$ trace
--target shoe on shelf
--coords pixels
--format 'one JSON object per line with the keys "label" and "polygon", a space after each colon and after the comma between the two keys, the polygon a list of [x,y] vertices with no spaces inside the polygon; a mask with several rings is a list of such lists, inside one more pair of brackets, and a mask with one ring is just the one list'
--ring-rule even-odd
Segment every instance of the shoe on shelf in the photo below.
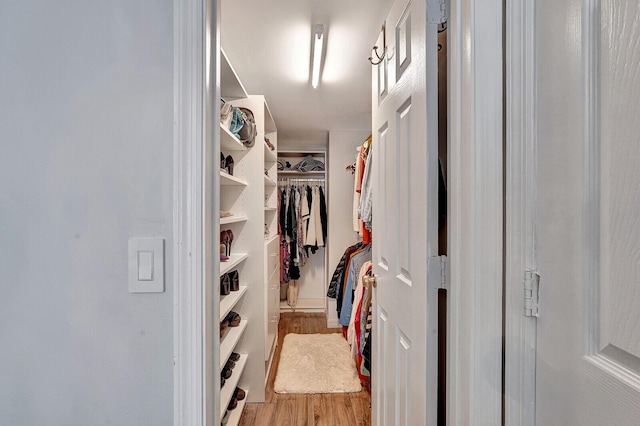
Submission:
{"label": "shoe on shelf", "polygon": [[222,276],[220,280],[221,280],[220,285],[220,295],[223,296],[230,294],[231,288],[231,280],[229,274],[227,273]]}
{"label": "shoe on shelf", "polygon": [[236,387],[234,392],[233,394],[233,398],[237,399],[238,401],[243,400],[246,396],[246,392],[242,389],[238,387]]}
{"label": "shoe on shelf", "polygon": [[236,408],[238,404],[238,400],[237,399],[232,397],[231,401],[230,401],[228,406],[227,408],[228,410],[232,410]]}
{"label": "shoe on shelf", "polygon": [[230,378],[232,374],[232,369],[226,367],[222,370],[221,374],[221,378],[225,379],[225,380]]}
{"label": "shoe on shelf", "polygon": [[239,291],[239,271],[235,270],[228,273],[229,277],[230,285],[230,291]]}
{"label": "shoe on shelf", "polygon": [[229,360],[236,362],[240,360],[240,354],[236,353],[237,352],[232,352],[232,353],[229,358]]}
{"label": "shoe on shelf", "polygon": [[234,167],[234,160],[232,156],[230,155],[228,155],[225,160],[225,168],[229,175],[233,175]]}
{"label": "shoe on shelf", "polygon": [[237,313],[233,311],[232,311],[225,317],[224,321],[226,321],[230,327],[236,327],[240,325],[241,320],[241,316]]}

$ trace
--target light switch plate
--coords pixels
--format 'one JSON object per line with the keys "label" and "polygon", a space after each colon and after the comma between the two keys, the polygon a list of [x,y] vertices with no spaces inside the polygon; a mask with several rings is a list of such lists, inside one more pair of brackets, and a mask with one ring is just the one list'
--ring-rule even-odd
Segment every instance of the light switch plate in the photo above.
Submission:
{"label": "light switch plate", "polygon": [[164,292],[164,239],[156,238],[130,238],[128,242],[128,271],[129,293],[151,293]]}

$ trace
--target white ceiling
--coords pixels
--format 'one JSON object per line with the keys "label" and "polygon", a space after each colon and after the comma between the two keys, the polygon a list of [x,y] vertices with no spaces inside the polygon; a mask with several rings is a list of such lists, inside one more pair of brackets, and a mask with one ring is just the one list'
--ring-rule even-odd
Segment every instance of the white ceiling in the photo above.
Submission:
{"label": "white ceiling", "polygon": [[[329,130],[371,130],[371,66],[368,59],[392,0],[222,0],[221,27],[221,42],[226,54],[249,94],[264,94],[277,124],[279,143],[286,145],[319,146],[326,144]],[[326,45],[325,57],[319,88],[313,89],[310,83],[310,63],[312,30],[316,24],[324,24]]]}

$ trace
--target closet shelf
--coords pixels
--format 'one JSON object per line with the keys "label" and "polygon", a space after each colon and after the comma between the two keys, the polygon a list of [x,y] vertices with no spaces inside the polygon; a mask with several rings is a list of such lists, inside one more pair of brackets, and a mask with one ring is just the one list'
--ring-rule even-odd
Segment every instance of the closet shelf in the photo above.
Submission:
{"label": "closet shelf", "polygon": [[[240,324],[236,327],[228,327],[225,335],[221,342],[220,349],[220,371],[223,368],[232,352],[233,352],[237,344],[244,333],[246,329],[248,324],[248,320],[242,320]],[[234,371],[235,374],[235,368]]]}
{"label": "closet shelf", "polygon": [[[223,417],[226,412],[226,408],[228,405],[232,397],[236,387],[242,374],[247,362],[248,355],[242,355],[241,353],[240,358],[233,370],[233,373],[230,378],[226,380],[225,386],[221,389],[220,394],[220,416],[219,420],[221,423]],[[239,409],[237,406],[234,411]]]}
{"label": "closet shelf", "polygon": [[270,186],[275,186],[277,185],[275,181],[268,176],[266,175],[264,175],[264,179],[265,185]]}
{"label": "closet shelf", "polygon": [[238,401],[237,407],[233,410],[232,410],[227,423],[227,426],[237,426],[240,422],[241,416],[248,397],[249,392],[245,388],[245,399]]}
{"label": "closet shelf", "polygon": [[278,210],[277,209],[277,207],[266,207],[263,209],[267,212],[270,212]]}
{"label": "closet shelf", "polygon": [[323,176],[325,175],[325,171],[312,171],[306,172],[296,171],[292,171],[288,170],[290,171],[278,171],[278,176]]}
{"label": "closet shelf", "polygon": [[248,258],[248,253],[232,253],[228,260],[224,262],[220,262],[220,276],[221,276],[230,271],[242,262]]}
{"label": "closet shelf", "polygon": [[220,321],[222,321],[226,316],[233,308],[246,292],[248,288],[247,286],[240,286],[240,290],[230,292],[230,294],[221,297],[220,304]]}
{"label": "closet shelf", "polygon": [[325,151],[311,151],[313,150],[305,151],[306,150],[298,151],[278,150],[278,157],[284,157],[288,158],[293,157],[305,157],[310,155],[314,157],[325,157],[326,154]]}
{"label": "closet shelf", "polygon": [[274,235],[265,239],[265,245],[267,245],[271,243],[280,236],[277,234],[275,235]]}
{"label": "closet shelf", "polygon": [[247,181],[244,180],[231,175],[223,171],[220,171],[220,185],[223,186],[246,186],[248,185]]}
{"label": "closet shelf", "polygon": [[247,149],[239,139],[234,135],[224,126],[220,123],[220,143],[222,152],[227,151],[246,151]]}
{"label": "closet shelf", "polygon": [[278,160],[277,159],[275,152],[269,149],[265,142],[264,145],[264,158],[265,162],[270,163],[274,163]]}
{"label": "closet shelf", "polygon": [[220,225],[230,224],[232,223],[243,222],[248,220],[247,216],[243,214],[239,214],[241,215],[234,215],[226,217],[220,218]]}

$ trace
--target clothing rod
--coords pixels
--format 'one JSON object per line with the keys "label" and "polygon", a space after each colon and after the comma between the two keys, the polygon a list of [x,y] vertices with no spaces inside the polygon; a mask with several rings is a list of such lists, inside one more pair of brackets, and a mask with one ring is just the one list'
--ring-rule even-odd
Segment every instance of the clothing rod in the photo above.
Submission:
{"label": "clothing rod", "polygon": [[326,179],[322,178],[305,178],[301,179],[293,178],[278,178],[278,183],[302,182],[319,182],[324,183]]}

